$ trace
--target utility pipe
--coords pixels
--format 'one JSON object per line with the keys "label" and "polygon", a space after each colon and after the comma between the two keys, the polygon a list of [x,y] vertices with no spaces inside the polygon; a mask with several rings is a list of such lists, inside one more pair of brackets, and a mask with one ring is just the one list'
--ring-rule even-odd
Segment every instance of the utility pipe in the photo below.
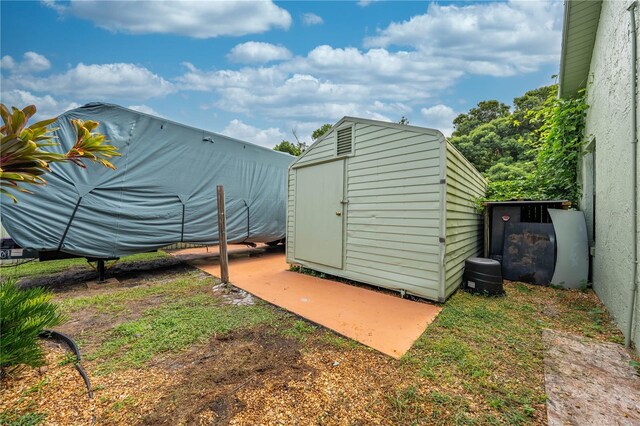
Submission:
{"label": "utility pipe", "polygon": [[630,13],[631,56],[632,60],[631,75],[631,112],[632,134],[632,147],[633,145],[632,157],[633,195],[632,218],[633,240],[633,258],[634,262],[632,288],[628,316],[628,323],[627,332],[625,338],[625,346],[628,348],[631,344],[631,337],[633,330],[633,324],[638,286],[638,269],[639,265],[638,254],[638,222],[637,218],[638,214],[638,177],[637,168],[638,158],[637,109],[637,40],[636,15],[637,1],[634,1],[627,9]]}

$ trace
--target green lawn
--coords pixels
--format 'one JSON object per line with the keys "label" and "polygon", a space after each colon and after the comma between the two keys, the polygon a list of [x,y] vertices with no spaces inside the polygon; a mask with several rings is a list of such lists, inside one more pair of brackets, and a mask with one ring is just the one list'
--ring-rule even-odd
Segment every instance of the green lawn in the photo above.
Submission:
{"label": "green lawn", "polygon": [[[545,406],[542,329],[548,328],[567,331],[595,338],[621,343],[623,339],[605,310],[592,292],[570,291],[510,282],[506,287],[507,297],[482,297],[459,291],[446,303],[442,312],[402,360],[416,370],[418,381],[399,389],[393,399],[398,399],[399,421],[413,423],[417,418],[424,424],[523,424],[541,421]],[[431,413],[421,412],[422,418],[410,409],[418,405],[432,406]],[[435,385],[431,390],[421,390],[418,384],[423,378]]]}

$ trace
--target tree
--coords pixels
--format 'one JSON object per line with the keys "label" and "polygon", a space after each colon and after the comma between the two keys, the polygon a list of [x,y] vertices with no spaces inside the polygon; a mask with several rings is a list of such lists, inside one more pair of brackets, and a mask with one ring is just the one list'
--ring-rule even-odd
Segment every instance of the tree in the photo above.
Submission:
{"label": "tree", "polygon": [[480,125],[469,132],[469,134],[451,138],[451,141],[461,152],[480,172],[484,173],[495,164],[506,161],[512,163],[523,161],[532,161],[536,156],[522,141],[510,117],[501,117]]}
{"label": "tree", "polygon": [[[548,99],[556,97],[557,85],[551,85],[528,91],[523,95],[514,99],[513,113],[509,111],[509,107],[495,100],[479,102],[477,107],[473,108],[466,114],[461,114],[453,120],[456,130],[450,140],[476,168],[492,180],[510,180],[509,176],[522,176],[532,173],[530,165],[536,158],[541,143],[540,130],[544,121],[537,112],[543,108]],[[507,170],[501,166],[490,172],[490,168],[500,163],[514,166]]]}
{"label": "tree", "polygon": [[493,182],[500,181],[506,181],[510,180],[523,179],[531,176],[535,169],[535,162],[525,162],[513,163],[499,162],[490,167],[485,174],[488,179]]}
{"label": "tree", "polygon": [[69,162],[85,169],[84,160],[88,160],[112,169],[116,169],[108,160],[115,156],[120,156],[115,146],[105,144],[105,136],[93,131],[98,127],[99,123],[93,121],[71,120],[76,132],[76,140],[73,147],[68,152],[61,154],[48,151],[41,148],[59,145],[53,141],[53,129],[46,127],[54,122],[56,118],[41,121],[27,127],[27,122],[36,112],[36,108],[33,104],[21,110],[14,107],[9,111],[4,104],[0,104],[0,111],[3,122],[0,132],[2,138],[0,148],[0,194],[8,195],[16,204],[17,200],[12,191],[31,193],[24,185],[43,185],[47,183],[42,176],[51,171],[49,164],[59,162]]}
{"label": "tree", "polygon": [[297,145],[285,140],[283,140],[278,144],[277,144],[273,149],[277,151],[288,153],[295,156],[299,156],[302,154],[302,150],[300,144],[297,144]]}
{"label": "tree", "polygon": [[321,137],[325,134],[330,130],[331,130],[332,126],[331,124],[323,124],[321,127],[313,131],[312,136],[312,140],[315,141]]}
{"label": "tree", "polygon": [[409,125],[409,119],[404,116],[402,116],[398,123],[398,124],[405,125]]}
{"label": "tree", "polygon": [[540,110],[544,107],[546,100],[557,97],[558,85],[554,85],[544,86],[527,92],[522,96],[514,99],[514,110],[512,116],[515,125],[519,128],[521,133],[528,132],[534,132],[540,128],[541,124],[540,120],[536,120],[535,112]]}
{"label": "tree", "polygon": [[509,106],[496,100],[480,101],[475,108],[470,109],[468,113],[459,114],[453,121],[454,129],[452,136],[460,136],[469,134],[474,129],[483,124],[488,123],[495,119],[508,116],[510,114],[510,110]]}

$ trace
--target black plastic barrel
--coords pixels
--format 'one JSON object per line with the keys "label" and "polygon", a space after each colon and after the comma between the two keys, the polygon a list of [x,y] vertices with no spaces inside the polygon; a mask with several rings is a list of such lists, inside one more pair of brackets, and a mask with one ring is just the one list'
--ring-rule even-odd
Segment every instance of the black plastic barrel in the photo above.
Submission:
{"label": "black plastic barrel", "polygon": [[489,295],[503,295],[504,291],[502,275],[500,262],[492,259],[480,258],[470,258],[465,261],[465,266],[463,278],[463,288],[472,293],[477,293]]}

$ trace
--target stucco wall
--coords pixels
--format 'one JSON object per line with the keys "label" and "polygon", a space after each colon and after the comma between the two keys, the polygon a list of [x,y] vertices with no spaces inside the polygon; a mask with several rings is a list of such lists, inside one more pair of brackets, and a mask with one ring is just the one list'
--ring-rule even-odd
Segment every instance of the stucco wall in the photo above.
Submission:
{"label": "stucco wall", "polygon": [[[585,156],[580,173],[583,185],[583,198],[581,207],[586,213],[591,242],[595,239],[595,254],[593,266],[593,281],[595,291],[608,308],[622,330],[626,332],[628,323],[627,316],[631,305],[630,294],[634,267],[633,250],[632,204],[633,194],[632,157],[631,99],[631,50],[628,2],[604,1],[602,8],[590,70],[587,92],[588,105],[586,135],[595,138],[595,156]],[[593,188],[590,183],[593,159],[595,159],[595,210],[592,201]],[[640,327],[636,327],[631,337],[640,347]],[[595,213],[595,234],[591,225]]]}

